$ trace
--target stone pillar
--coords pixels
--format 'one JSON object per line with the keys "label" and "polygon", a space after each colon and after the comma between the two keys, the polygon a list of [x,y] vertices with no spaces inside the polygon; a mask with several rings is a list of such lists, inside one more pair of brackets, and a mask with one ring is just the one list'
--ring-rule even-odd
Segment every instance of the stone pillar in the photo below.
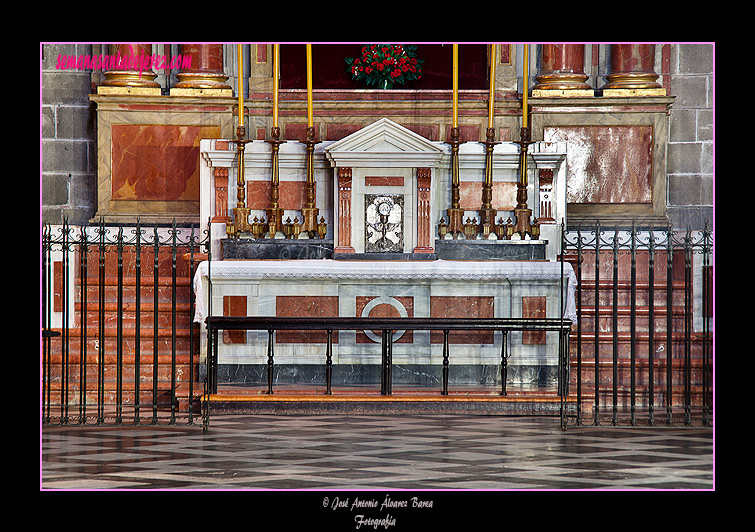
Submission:
{"label": "stone pillar", "polygon": [[185,58],[190,58],[190,68],[182,68],[177,75],[178,82],[170,90],[171,95],[198,95],[233,96],[232,87],[226,83],[228,76],[224,74],[223,61],[223,44],[181,44],[180,49],[183,64]]}
{"label": "stone pillar", "polygon": [[584,44],[541,44],[541,66],[540,73],[536,78],[537,83],[532,90],[532,97],[567,96],[594,96],[594,91],[586,82],[589,76],[584,73]]}
{"label": "stone pillar", "polygon": [[655,44],[643,44],[632,43],[628,44],[611,44],[611,61],[610,72],[606,77],[607,83],[604,87],[603,96],[633,96],[637,95],[652,96],[666,96],[665,89],[656,81],[659,76],[655,72]]}
{"label": "stone pillar", "polygon": [[152,69],[151,61],[152,51],[151,44],[125,43],[108,45],[108,54],[111,58],[116,57],[115,61],[107,60],[108,69],[104,72],[105,80],[98,88],[98,94],[161,94],[160,84],[154,81],[157,76]]}

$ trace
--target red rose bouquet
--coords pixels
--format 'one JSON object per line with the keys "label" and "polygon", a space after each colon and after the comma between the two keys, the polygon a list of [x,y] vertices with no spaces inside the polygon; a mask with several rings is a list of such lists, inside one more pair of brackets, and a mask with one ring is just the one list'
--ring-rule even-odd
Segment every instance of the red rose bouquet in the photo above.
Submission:
{"label": "red rose bouquet", "polygon": [[407,81],[417,80],[421,78],[421,66],[424,61],[416,58],[416,46],[396,44],[369,44],[362,47],[361,56],[354,58],[344,58],[348,66],[347,70],[351,75],[353,80],[365,82],[368,86],[373,85],[377,88],[389,88],[396,83],[403,84]]}

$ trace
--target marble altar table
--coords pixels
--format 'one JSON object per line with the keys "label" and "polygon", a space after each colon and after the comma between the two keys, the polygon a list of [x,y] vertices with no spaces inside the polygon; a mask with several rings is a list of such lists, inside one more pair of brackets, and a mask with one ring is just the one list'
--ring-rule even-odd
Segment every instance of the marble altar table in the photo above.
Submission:
{"label": "marble altar table", "polygon": [[[352,261],[322,260],[225,260],[200,263],[194,281],[197,305],[195,321],[202,323],[208,315],[330,317],[417,317],[462,318],[527,317],[576,319],[575,298],[576,277],[570,264],[548,261]],[[277,331],[275,337],[276,380],[280,382],[317,383],[323,380],[326,332]],[[451,332],[452,383],[494,383],[499,374],[501,333],[489,331]],[[429,384],[438,380],[442,359],[442,333],[438,331],[394,331],[393,339],[394,380],[399,383]],[[556,380],[558,360],[558,334],[544,331],[509,333],[509,382],[551,384]],[[379,381],[380,331],[334,331],[333,348],[334,384],[362,384]],[[240,383],[264,382],[267,358],[267,331],[228,331],[220,337],[217,362],[221,381]],[[202,356],[206,355],[206,338],[203,338]]]}

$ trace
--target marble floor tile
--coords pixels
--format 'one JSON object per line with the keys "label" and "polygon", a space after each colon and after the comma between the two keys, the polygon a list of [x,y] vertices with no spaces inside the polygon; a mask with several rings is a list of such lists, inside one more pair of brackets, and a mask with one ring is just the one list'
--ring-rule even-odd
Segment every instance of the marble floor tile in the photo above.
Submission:
{"label": "marble floor tile", "polygon": [[562,433],[557,418],[542,416],[527,417],[422,415],[418,416],[301,416],[225,415],[213,417],[208,433],[199,426],[100,427],[90,426],[44,426],[41,434],[41,490],[250,490],[272,492],[279,490],[327,491],[366,492],[380,499],[386,490],[444,491],[553,490],[714,490],[713,428],[572,428]]}

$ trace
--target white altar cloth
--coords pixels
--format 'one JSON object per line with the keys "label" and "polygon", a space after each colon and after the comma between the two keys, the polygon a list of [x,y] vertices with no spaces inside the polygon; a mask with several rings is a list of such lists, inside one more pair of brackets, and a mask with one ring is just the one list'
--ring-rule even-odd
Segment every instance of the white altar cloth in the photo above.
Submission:
{"label": "white altar cloth", "polygon": [[[316,260],[272,260],[268,261],[244,260],[205,261],[199,264],[194,279],[196,302],[195,322],[204,322],[208,312],[208,271],[213,280],[273,280],[385,280],[408,281],[440,280],[455,281],[533,281],[560,280],[562,273],[562,264],[558,262],[515,261],[353,261],[320,259]],[[577,322],[575,301],[576,277],[570,263],[563,263],[565,294],[563,318]]]}

